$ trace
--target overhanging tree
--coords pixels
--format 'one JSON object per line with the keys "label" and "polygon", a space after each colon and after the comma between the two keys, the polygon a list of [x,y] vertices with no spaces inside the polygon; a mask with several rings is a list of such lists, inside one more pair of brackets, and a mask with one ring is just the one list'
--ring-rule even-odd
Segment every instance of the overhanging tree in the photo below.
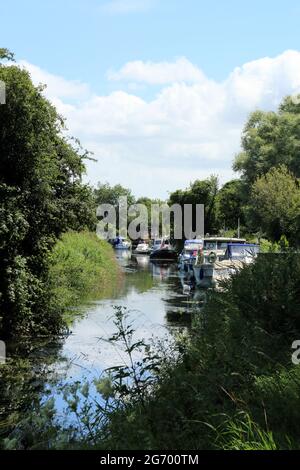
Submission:
{"label": "overhanging tree", "polygon": [[[57,237],[64,231],[70,228],[77,230],[94,225],[94,204],[91,190],[81,182],[84,169],[84,159],[87,155],[63,136],[64,122],[55,109],[43,96],[43,87],[34,87],[28,73],[16,66],[5,66],[1,64],[0,69],[0,79],[6,84],[6,104],[0,106],[0,290],[0,329],[2,336],[16,333],[27,334],[34,331],[44,334],[51,331],[57,331],[61,327],[59,312],[50,309],[47,291],[48,255]],[[0,49],[0,58],[12,59],[12,55],[9,51]]]}

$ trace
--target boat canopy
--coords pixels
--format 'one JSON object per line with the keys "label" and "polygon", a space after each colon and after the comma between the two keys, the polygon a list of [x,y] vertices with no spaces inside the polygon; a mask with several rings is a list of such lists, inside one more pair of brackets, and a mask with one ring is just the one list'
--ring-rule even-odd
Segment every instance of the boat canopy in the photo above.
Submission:
{"label": "boat canopy", "polygon": [[244,243],[246,244],[228,244],[227,250],[227,254],[229,258],[237,258],[254,257],[258,254],[260,250],[260,246],[256,244]]}
{"label": "boat canopy", "polygon": [[246,243],[246,239],[239,238],[225,237],[206,237],[205,236],[204,241],[213,242],[221,242],[234,243],[238,243],[242,244]]}
{"label": "boat canopy", "polygon": [[246,239],[237,238],[217,237],[208,237],[204,238],[204,250],[208,251],[209,250],[224,250],[224,252],[227,248],[228,244],[232,243],[237,244],[242,244],[246,243]]}
{"label": "boat canopy", "polygon": [[192,240],[186,240],[185,242],[185,246],[187,245],[191,245],[194,244],[201,245],[199,244],[203,245],[203,239],[194,239]]}

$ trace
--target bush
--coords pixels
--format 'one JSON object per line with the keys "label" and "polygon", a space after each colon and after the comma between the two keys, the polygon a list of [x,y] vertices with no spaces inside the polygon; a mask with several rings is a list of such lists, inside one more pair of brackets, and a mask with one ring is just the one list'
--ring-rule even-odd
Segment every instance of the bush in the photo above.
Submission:
{"label": "bush", "polygon": [[[54,248],[51,259],[50,278],[50,285],[54,304],[63,311],[69,307],[73,307],[87,301],[109,295],[116,289],[120,273],[111,246],[106,242],[98,239],[95,234],[88,232],[70,232],[63,235]],[[65,317],[68,318],[72,313],[69,308]]]}

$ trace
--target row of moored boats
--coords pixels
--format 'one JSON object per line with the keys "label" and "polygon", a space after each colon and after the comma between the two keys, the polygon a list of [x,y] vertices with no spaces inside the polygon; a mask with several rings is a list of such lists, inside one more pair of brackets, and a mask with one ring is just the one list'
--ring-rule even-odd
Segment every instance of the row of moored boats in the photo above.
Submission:
{"label": "row of moored boats", "polygon": [[121,236],[111,242],[116,250],[132,250],[133,255],[149,255],[152,262],[178,262],[178,268],[190,286],[208,287],[217,284],[220,280],[228,278],[232,274],[239,270],[246,264],[253,263],[259,252],[259,245],[247,242],[244,238],[206,237],[201,239],[186,240],[182,251],[179,255],[168,239],[157,239],[150,243],[141,239],[136,245]]}

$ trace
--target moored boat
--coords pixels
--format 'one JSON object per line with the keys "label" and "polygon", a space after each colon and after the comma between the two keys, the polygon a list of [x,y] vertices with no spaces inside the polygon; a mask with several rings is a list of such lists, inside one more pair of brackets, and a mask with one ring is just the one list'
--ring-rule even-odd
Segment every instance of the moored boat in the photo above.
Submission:
{"label": "moored boat", "polygon": [[150,254],[151,250],[149,244],[145,242],[142,242],[138,244],[133,252],[133,254],[138,255],[145,255]]}
{"label": "moored boat", "polygon": [[203,249],[204,241],[203,239],[194,239],[192,240],[186,240],[184,246],[183,250],[179,256],[179,261],[178,268],[183,272],[187,272],[191,270],[192,270],[194,264],[195,264],[199,250]]}
{"label": "moored boat", "polygon": [[227,248],[224,255],[219,257],[211,256],[208,260],[204,260],[203,254],[200,254],[200,262],[196,263],[193,268],[196,284],[201,287],[206,287],[215,286],[220,280],[225,279],[239,270],[244,266],[253,262],[259,253],[259,245],[247,243],[228,243]]}
{"label": "moored boat", "polygon": [[113,242],[113,247],[117,250],[130,250],[131,248],[131,242],[125,238],[118,236]]}
{"label": "moored boat", "polygon": [[161,250],[157,250],[151,253],[150,258],[151,261],[172,262],[177,262],[178,258],[178,256],[177,252],[173,249],[159,249]]}
{"label": "moored boat", "polygon": [[176,262],[178,259],[178,255],[177,251],[173,248],[169,240],[156,240],[154,242],[150,256],[150,260],[152,261],[159,262]]}

